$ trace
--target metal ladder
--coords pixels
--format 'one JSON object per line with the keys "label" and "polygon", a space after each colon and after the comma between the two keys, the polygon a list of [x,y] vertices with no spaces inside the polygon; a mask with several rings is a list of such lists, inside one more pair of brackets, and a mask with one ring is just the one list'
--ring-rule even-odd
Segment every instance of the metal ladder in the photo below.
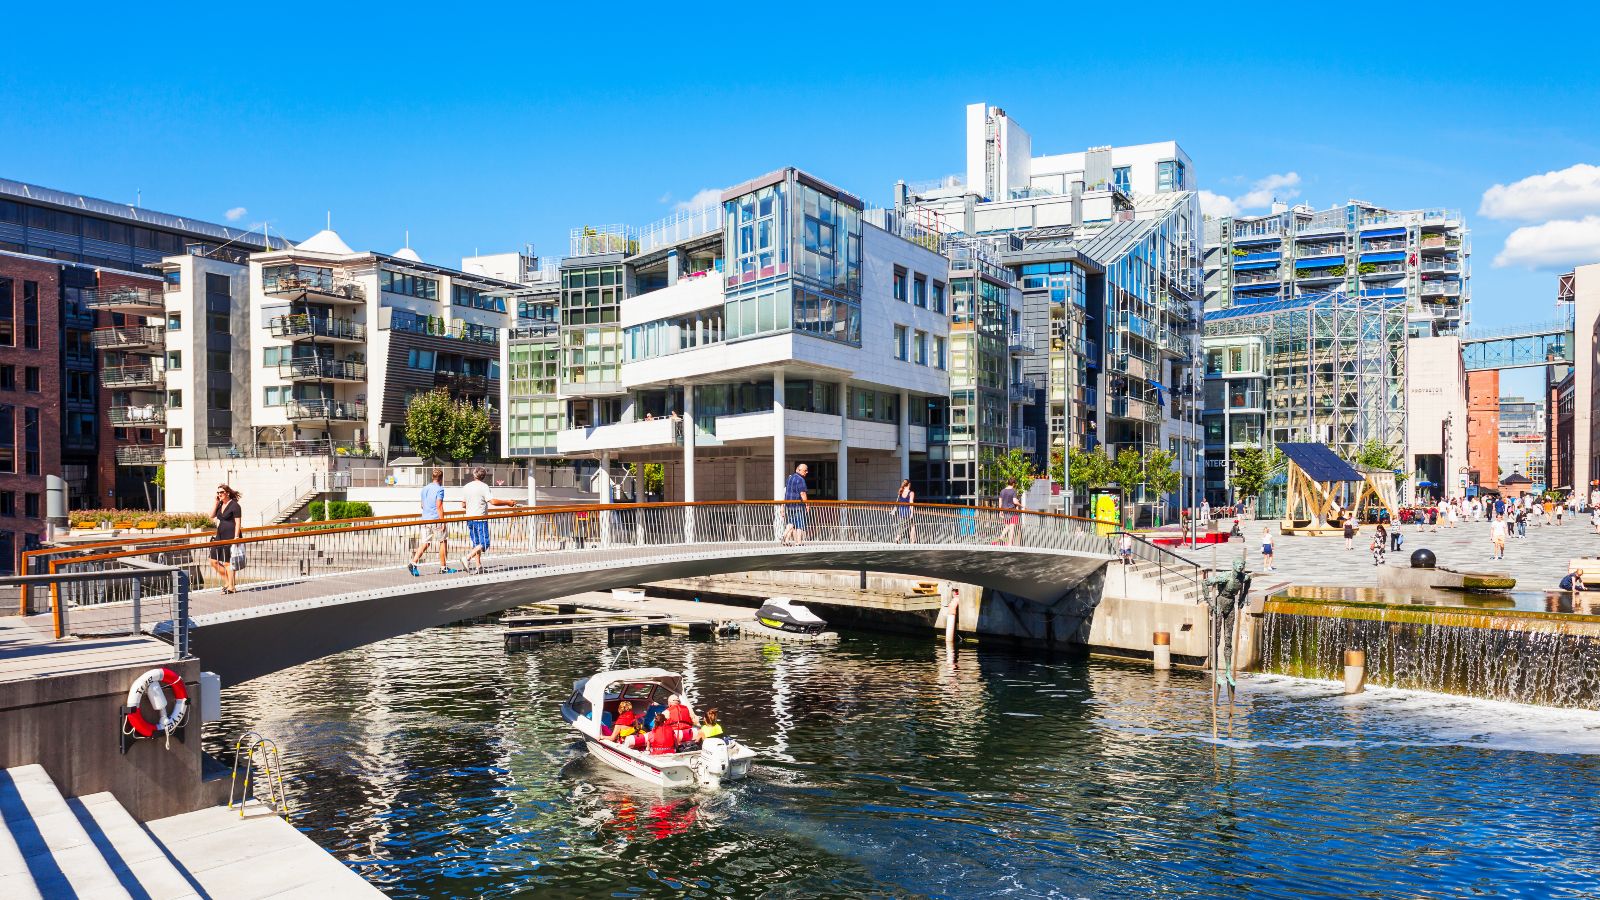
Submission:
{"label": "metal ladder", "polygon": [[[243,734],[236,740],[230,786],[229,810],[235,808],[235,793],[238,788],[238,808],[241,818],[249,801],[254,798],[251,782],[253,773],[259,766],[262,780],[267,784],[266,804],[277,814],[287,819],[291,811],[283,783],[280,754],[276,743],[251,730]],[[241,762],[244,773],[242,784],[240,780]]]}

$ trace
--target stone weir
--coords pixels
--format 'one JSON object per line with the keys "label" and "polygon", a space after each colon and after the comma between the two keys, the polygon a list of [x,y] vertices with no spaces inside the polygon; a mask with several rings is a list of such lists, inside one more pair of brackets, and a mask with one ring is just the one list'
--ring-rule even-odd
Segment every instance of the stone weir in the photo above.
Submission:
{"label": "stone weir", "polygon": [[1388,686],[1459,694],[1512,702],[1600,710],[1600,615],[1359,601],[1296,596],[1293,588],[1264,600],[1259,669],[1292,676],[1336,680],[1342,676],[1345,650],[1365,650],[1368,682]]}

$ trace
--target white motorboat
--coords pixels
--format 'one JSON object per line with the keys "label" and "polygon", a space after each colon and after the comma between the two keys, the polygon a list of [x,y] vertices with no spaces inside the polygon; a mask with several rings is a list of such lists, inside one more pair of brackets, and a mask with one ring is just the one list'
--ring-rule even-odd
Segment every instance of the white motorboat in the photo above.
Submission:
{"label": "white motorboat", "polygon": [[635,710],[665,710],[669,696],[682,693],[682,676],[660,668],[606,670],[575,682],[571,697],[562,706],[562,717],[583,737],[589,754],[609,766],[657,786],[673,788],[703,784],[711,786],[745,777],[756,753],[728,737],[706,738],[694,749],[668,754],[653,753],[610,740],[611,725],[620,702],[629,700]]}

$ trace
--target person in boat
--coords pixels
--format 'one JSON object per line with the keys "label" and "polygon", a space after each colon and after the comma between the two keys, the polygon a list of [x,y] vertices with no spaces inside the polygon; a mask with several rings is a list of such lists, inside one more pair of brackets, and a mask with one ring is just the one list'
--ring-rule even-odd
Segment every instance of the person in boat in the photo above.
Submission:
{"label": "person in boat", "polygon": [[620,743],[642,729],[640,719],[633,711],[631,702],[624,700],[619,703],[610,738],[613,743]]}
{"label": "person in boat", "polygon": [[691,740],[700,723],[690,708],[684,703],[678,695],[670,695],[666,709],[661,720],[657,723],[657,727],[666,727],[672,730],[679,741]]}
{"label": "person in boat", "polygon": [[703,740],[715,737],[722,737],[724,732],[719,720],[719,712],[717,708],[709,708],[704,715],[703,723],[698,732],[698,739]]}
{"label": "person in boat", "polygon": [[648,734],[648,752],[657,755],[671,754],[676,752],[678,743],[677,729],[669,724],[664,718],[656,722],[655,726]]}

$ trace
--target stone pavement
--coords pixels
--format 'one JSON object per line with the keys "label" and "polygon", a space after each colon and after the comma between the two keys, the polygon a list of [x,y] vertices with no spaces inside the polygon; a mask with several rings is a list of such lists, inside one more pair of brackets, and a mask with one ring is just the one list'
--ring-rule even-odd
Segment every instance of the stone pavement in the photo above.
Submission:
{"label": "stone pavement", "polygon": [[[1417,525],[1401,525],[1405,545],[1401,552],[1388,554],[1388,565],[1408,566],[1411,552],[1425,547],[1437,554],[1438,565],[1467,570],[1505,571],[1517,579],[1517,590],[1554,589],[1567,572],[1570,560],[1580,557],[1600,557],[1600,536],[1592,532],[1586,515],[1562,525],[1529,526],[1526,538],[1509,537],[1504,561],[1492,560],[1488,522],[1464,523],[1453,529],[1441,525],[1437,531],[1421,531]],[[1354,550],[1345,551],[1343,537],[1282,536],[1277,522],[1245,521],[1240,524],[1247,538],[1243,546],[1238,540],[1212,548],[1203,546],[1184,554],[1204,566],[1227,566],[1243,550],[1251,572],[1262,573],[1261,528],[1268,523],[1273,530],[1277,576],[1294,584],[1375,586],[1377,578],[1369,548],[1373,526],[1364,526],[1356,537]]]}

